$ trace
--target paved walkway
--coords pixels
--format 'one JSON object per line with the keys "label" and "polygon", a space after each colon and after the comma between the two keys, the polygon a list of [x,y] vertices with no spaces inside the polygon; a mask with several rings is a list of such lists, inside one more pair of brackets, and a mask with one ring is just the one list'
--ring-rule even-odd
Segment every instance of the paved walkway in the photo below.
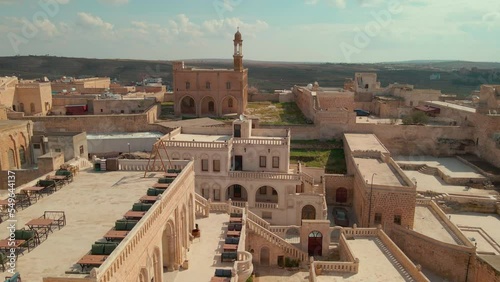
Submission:
{"label": "paved walkway", "polygon": [[181,282],[202,282],[209,281],[214,275],[216,268],[220,268],[231,269],[235,263],[229,262],[220,263],[220,256],[224,241],[226,237],[227,227],[229,220],[229,215],[224,213],[218,214],[211,212],[209,217],[196,219],[195,223],[197,223],[201,232],[201,237],[195,239],[190,247],[188,254],[189,265],[188,269],[164,273],[164,281]]}

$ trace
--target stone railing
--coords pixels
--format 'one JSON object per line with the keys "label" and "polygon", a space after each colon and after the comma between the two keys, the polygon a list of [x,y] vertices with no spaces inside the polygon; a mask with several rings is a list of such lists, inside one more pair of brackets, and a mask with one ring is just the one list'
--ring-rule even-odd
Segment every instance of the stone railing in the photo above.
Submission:
{"label": "stone railing", "polygon": [[168,147],[189,148],[193,148],[214,149],[227,149],[231,145],[231,141],[225,142],[210,142],[188,141],[165,141],[164,139],[163,143]]}
{"label": "stone railing", "polygon": [[228,204],[224,202],[210,202],[210,212],[228,212]]}
{"label": "stone railing", "polygon": [[284,138],[270,139],[250,138],[236,138],[233,140],[233,144],[238,144],[259,145],[270,145],[279,146],[288,145],[288,141]]}
{"label": "stone railing", "polygon": [[244,201],[233,201],[235,200],[231,201],[231,203],[233,206],[240,207],[245,207],[245,204],[248,202]]}
{"label": "stone railing", "polygon": [[135,227],[131,230],[127,236],[104,262],[100,267],[92,269],[90,276],[97,279],[96,281],[106,282],[115,281],[117,273],[123,271],[126,262],[144,251],[144,245],[151,243],[145,237],[153,236],[150,231],[154,225],[163,224],[158,217],[170,214],[169,211],[173,213],[174,205],[170,204],[172,200],[180,199],[189,192],[181,183],[187,181],[194,176],[194,166],[191,161],[186,167],[175,179],[170,186],[162,195],[161,199],[155,202],[146,214],[139,221]]}
{"label": "stone railing", "polygon": [[417,198],[416,201],[416,205],[420,205],[425,206],[429,205],[429,204],[431,200],[427,198]]}
{"label": "stone railing", "polygon": [[378,229],[376,228],[360,228],[355,227],[351,228],[343,228],[343,229],[342,233],[345,234],[346,237],[354,237],[358,236],[373,237],[377,236],[378,232]]}
{"label": "stone railing", "polygon": [[204,198],[200,195],[197,193],[195,193],[195,214],[198,215],[205,217],[208,217],[210,210],[210,203],[211,201]]}
{"label": "stone railing", "polygon": [[382,229],[378,229],[378,237],[396,259],[414,279],[418,282],[429,282],[429,279],[421,272],[421,268],[413,263],[386,234]]}
{"label": "stone railing", "polygon": [[247,215],[248,219],[252,220],[254,222],[264,228],[269,230],[270,228],[270,223],[269,223],[265,220],[261,218],[261,217],[250,211],[248,211]]}
{"label": "stone railing", "polygon": [[439,207],[434,201],[430,201],[428,207],[432,209],[439,218],[446,226],[461,242],[456,242],[458,243],[462,243],[458,245],[465,245],[465,246],[473,248],[474,246],[469,240],[460,230],[455,224],[451,222],[449,218]]}
{"label": "stone railing", "polygon": [[246,281],[250,277],[253,272],[252,254],[246,251],[238,251],[237,254],[237,261],[234,262],[234,268],[237,275],[237,280],[238,282],[242,282]]}
{"label": "stone railing", "polygon": [[304,172],[301,172],[302,180],[308,183],[312,186],[314,186],[314,178],[310,175]]}
{"label": "stone railing", "polygon": [[348,243],[347,242],[346,238],[342,232],[339,238],[339,247],[341,258],[344,261],[351,262],[355,262],[356,260],[352,251]]}
{"label": "stone railing", "polygon": [[294,174],[279,173],[263,172],[238,171],[230,171],[228,175],[232,178],[258,179],[277,180],[289,180],[300,181],[301,179],[300,175]]}
{"label": "stone railing", "polygon": [[290,256],[298,259],[302,262],[307,262],[308,254],[305,252],[287,242],[282,238],[265,228],[250,219],[247,219],[247,225],[250,231],[255,233],[269,242],[273,245],[278,247],[283,250],[286,254]]}
{"label": "stone railing", "polygon": [[[152,160],[146,160],[138,159],[140,160],[128,159],[118,159],[118,169],[122,171],[164,171],[164,169],[160,162],[160,160],[156,160],[156,163]],[[169,161],[164,159],[164,164],[166,169],[183,169],[189,162],[189,160],[173,160]]]}
{"label": "stone railing", "polygon": [[255,205],[256,208],[273,209],[278,209],[278,203],[262,202],[256,202]]}

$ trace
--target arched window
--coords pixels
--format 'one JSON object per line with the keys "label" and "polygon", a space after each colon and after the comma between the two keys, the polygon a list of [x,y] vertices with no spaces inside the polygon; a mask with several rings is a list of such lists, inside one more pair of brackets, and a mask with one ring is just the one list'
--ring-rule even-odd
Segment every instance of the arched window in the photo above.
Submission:
{"label": "arched window", "polygon": [[23,166],[26,162],[25,150],[24,146],[20,146],[19,153],[21,166],[22,164]]}
{"label": "arched window", "polygon": [[211,87],[211,86],[210,82],[206,82],[206,89],[210,89]]}
{"label": "arched window", "polygon": [[13,149],[9,149],[8,156],[9,163],[9,167],[10,169],[14,169],[18,167],[16,167],[15,157],[15,153]]}
{"label": "arched window", "polygon": [[226,84],[226,88],[227,90],[231,89],[231,82],[227,82]]}
{"label": "arched window", "polygon": [[208,106],[208,111],[210,112],[214,112],[214,103],[213,101],[209,101]]}
{"label": "arched window", "polygon": [[190,82],[186,82],[186,90],[189,90],[190,88]]}
{"label": "arched window", "polygon": [[233,107],[233,100],[234,99],[230,98],[228,100],[228,107],[231,108]]}
{"label": "arched window", "polygon": [[19,110],[20,112],[24,112],[24,105],[25,104],[21,103],[19,105]]}
{"label": "arched window", "polygon": [[35,105],[36,104],[32,103],[31,102],[30,107],[31,114],[34,114],[35,112]]}

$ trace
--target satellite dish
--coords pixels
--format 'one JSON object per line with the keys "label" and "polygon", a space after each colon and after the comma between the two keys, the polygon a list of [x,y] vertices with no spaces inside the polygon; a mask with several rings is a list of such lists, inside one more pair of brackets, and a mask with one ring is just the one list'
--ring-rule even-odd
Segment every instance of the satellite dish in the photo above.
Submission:
{"label": "satellite dish", "polygon": [[240,121],[244,121],[245,119],[244,115],[242,114],[240,114],[239,117]]}

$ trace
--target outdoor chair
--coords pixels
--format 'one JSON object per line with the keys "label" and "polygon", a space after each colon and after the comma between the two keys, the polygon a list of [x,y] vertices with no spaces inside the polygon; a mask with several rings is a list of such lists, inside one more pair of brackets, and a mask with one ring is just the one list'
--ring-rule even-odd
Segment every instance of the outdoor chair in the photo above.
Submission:
{"label": "outdoor chair", "polygon": [[148,188],[147,192],[147,196],[157,196],[161,194],[166,190],[164,189]]}
{"label": "outdoor chair", "polygon": [[228,231],[241,231],[242,229],[242,224],[240,223],[230,223],[228,226]]}
{"label": "outdoor chair", "polygon": [[14,275],[10,276],[6,276],[4,282],[21,282],[21,276],[17,271]]}
{"label": "outdoor chair", "polygon": [[117,243],[109,242],[104,243],[100,242],[99,243],[93,244],[91,248],[90,254],[93,255],[109,255],[115,250],[118,245]]}
{"label": "outdoor chair", "polygon": [[25,247],[28,249],[28,253],[30,251],[40,243],[39,235],[37,231],[35,230],[27,230],[23,228],[24,229],[19,229],[14,231],[15,239],[18,240],[25,240],[25,241],[20,247]]}
{"label": "outdoor chair", "polygon": [[134,203],[132,209],[132,211],[147,211],[151,208],[152,204],[140,203]]}
{"label": "outdoor chair", "polygon": [[242,218],[243,215],[240,213],[230,213],[230,217],[237,218]]}
{"label": "outdoor chair", "polygon": [[225,252],[221,253],[221,262],[228,261],[236,261],[237,259],[237,253],[235,252]]}
{"label": "outdoor chair", "polygon": [[158,183],[165,184],[169,184],[173,182],[175,178],[168,178],[162,177],[164,178],[159,178],[158,181]]}
{"label": "outdoor chair", "polygon": [[225,244],[239,244],[239,237],[229,237],[225,239]]}
{"label": "outdoor chair", "polygon": [[136,220],[117,220],[115,223],[115,230],[120,231],[128,231],[132,230],[135,225],[136,225],[138,221]]}
{"label": "outdoor chair", "polygon": [[232,276],[232,270],[230,269],[216,269],[215,271],[215,275],[213,276],[218,277],[224,277],[231,278]]}
{"label": "outdoor chair", "polygon": [[73,175],[71,171],[64,169],[60,169],[56,171],[55,175],[58,176],[65,176],[67,181],[70,182],[74,181],[73,180]]}

